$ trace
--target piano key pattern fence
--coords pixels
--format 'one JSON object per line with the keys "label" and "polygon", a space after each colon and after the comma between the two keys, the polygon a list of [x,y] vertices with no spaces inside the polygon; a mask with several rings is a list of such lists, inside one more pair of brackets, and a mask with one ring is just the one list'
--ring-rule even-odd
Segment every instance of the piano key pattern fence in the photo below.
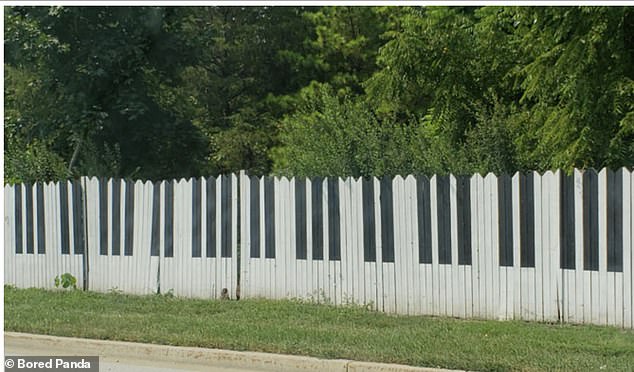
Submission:
{"label": "piano key pattern fence", "polygon": [[131,293],[171,292],[180,296],[218,298],[223,287],[233,299],[239,287],[243,298],[299,298],[335,304],[362,304],[377,310],[393,313],[604,324],[633,328],[633,275],[634,174],[624,168],[614,171],[575,170],[570,176],[560,171],[496,176],[413,176],[390,178],[330,178],[294,179],[238,175],[153,183],[88,178],[66,183],[5,186],[5,282],[22,287],[52,287],[54,276],[70,271],[87,289],[103,291],[117,289]]}
{"label": "piano key pattern fence", "polygon": [[389,313],[442,315],[470,318],[515,319],[604,324],[633,328],[632,200],[634,182],[631,171],[621,169],[615,172],[605,169],[598,173],[593,170],[566,175],[562,171],[481,177],[413,176],[380,179],[328,178],[301,179],[241,177],[241,291],[243,297],[302,298],[338,304],[362,304]]}
{"label": "piano key pattern fence", "polygon": [[84,178],[75,181],[44,184],[5,186],[5,283],[23,287],[53,288],[55,276],[67,272],[77,277],[79,286],[89,290],[102,291],[118,291],[137,294],[170,293],[181,296],[207,298],[219,298],[224,287],[234,299],[237,287],[237,209],[237,176],[231,175],[215,178],[166,181],[156,183],[115,179]]}

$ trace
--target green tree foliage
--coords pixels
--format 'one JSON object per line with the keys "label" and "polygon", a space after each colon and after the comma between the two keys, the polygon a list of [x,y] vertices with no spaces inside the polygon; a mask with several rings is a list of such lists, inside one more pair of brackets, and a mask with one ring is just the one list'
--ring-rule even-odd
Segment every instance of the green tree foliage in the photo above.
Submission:
{"label": "green tree foliage", "polygon": [[630,166],[634,163],[634,11],[627,7],[426,7],[12,7],[5,10],[5,177],[9,182],[48,180],[83,175],[116,176],[154,179],[215,174],[245,169],[254,174],[317,175],[389,175],[411,173],[480,173],[579,167]]}
{"label": "green tree foliage", "polygon": [[408,156],[411,152],[406,150],[413,146],[417,138],[415,127],[386,121],[380,122],[365,102],[347,97],[339,99],[334,88],[326,84],[315,83],[301,91],[299,108],[282,122],[279,141],[285,145],[273,150],[276,161],[276,173],[303,176],[330,176],[345,175],[368,176],[378,174],[404,174],[414,171],[413,159]]}
{"label": "green tree foliage", "polygon": [[528,149],[529,164],[537,168],[556,168],[616,166],[633,163],[634,155],[631,151],[632,133],[632,79],[634,75],[634,10],[630,8],[581,7],[577,8],[524,8],[517,10],[517,21],[528,25],[522,36],[521,51],[532,57],[518,73],[523,91],[521,100],[530,114],[532,124],[530,133],[520,133],[536,139],[534,147]]}
{"label": "green tree foliage", "polygon": [[[30,144],[34,138],[51,149],[67,165],[68,177],[80,174],[122,176],[147,178],[195,173],[201,160],[198,149],[204,146],[195,127],[162,108],[152,96],[147,83],[149,74],[170,76],[168,60],[162,57],[167,54],[176,53],[180,43],[170,42],[162,27],[164,18],[170,17],[165,10],[157,8],[88,7],[84,8],[11,8],[6,11],[7,37],[5,44],[7,65],[15,69],[7,69],[5,96],[12,90],[21,90],[14,115],[6,121],[12,135],[23,138]],[[16,70],[24,70],[33,74],[27,87],[10,84],[16,80],[11,77]],[[54,172],[50,175],[63,176]]]}

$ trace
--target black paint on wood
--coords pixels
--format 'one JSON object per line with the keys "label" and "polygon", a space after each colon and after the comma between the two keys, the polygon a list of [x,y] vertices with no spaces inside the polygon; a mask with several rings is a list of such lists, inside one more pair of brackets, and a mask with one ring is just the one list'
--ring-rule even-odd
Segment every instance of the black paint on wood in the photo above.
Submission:
{"label": "black paint on wood", "polygon": [[151,256],[160,256],[160,183],[156,181],[153,185],[152,217],[151,238],[150,248],[150,252]]}
{"label": "black paint on wood", "polygon": [[34,227],[33,216],[33,190],[32,185],[26,183],[25,187],[26,191],[25,195],[26,203],[26,254],[34,254],[34,240],[33,231]]}
{"label": "black paint on wood", "polygon": [[607,219],[608,234],[607,257],[607,268],[609,272],[623,272],[623,267],[623,211],[622,207],[623,201],[623,187],[622,183],[623,177],[623,172],[621,168],[618,172],[614,172],[608,169],[607,202],[607,210],[608,214]]}
{"label": "black paint on wood", "polygon": [[216,226],[217,222],[216,217],[216,180],[213,176],[206,179],[206,257],[216,257],[216,249],[217,241]]}
{"label": "black paint on wood", "polygon": [[201,210],[202,196],[201,181],[195,178],[192,178],[192,257],[202,257],[202,217]]}
{"label": "black paint on wood", "polygon": [[124,256],[133,256],[134,228],[134,201],[135,197],[134,190],[134,182],[130,180],[125,182],[126,186],[125,201],[125,227]]}
{"label": "black paint on wood", "polygon": [[471,210],[470,187],[470,177],[464,176],[460,176],[456,178],[457,186],[457,217],[458,253],[458,265],[471,265],[472,261],[471,232]]}
{"label": "black paint on wood", "polygon": [[73,208],[74,245],[74,254],[83,254],[85,249],[85,241],[84,218],[84,213],[83,192],[80,180],[75,180],[72,184]]}
{"label": "black paint on wood", "polygon": [[174,251],[174,205],[174,185],[173,181],[166,181],[164,185],[165,190],[165,194],[164,196],[165,200],[164,221],[165,226],[164,233],[164,257],[173,257]]}
{"label": "black paint on wood", "polygon": [[565,269],[575,269],[575,220],[574,216],[575,212],[574,205],[574,175],[566,175],[562,173],[561,186],[561,195],[560,193],[561,206],[560,245],[560,268]]}
{"label": "black paint on wood", "polygon": [[499,176],[497,180],[498,186],[498,222],[499,262],[500,266],[513,266],[513,260],[512,215],[512,186],[511,179],[509,175],[504,174]]}
{"label": "black paint on wood", "polygon": [[437,176],[436,179],[437,202],[438,240],[438,246],[439,264],[451,264],[451,225],[450,212],[451,210],[449,188],[450,187],[449,176]]}
{"label": "black paint on wood", "polygon": [[113,188],[112,203],[112,229],[111,227],[112,235],[112,255],[120,255],[120,247],[121,225],[120,215],[121,201],[121,179],[113,179],[112,184]]}
{"label": "black paint on wood", "polygon": [[323,182],[322,178],[317,177],[311,180],[311,198],[312,228],[312,237],[313,241],[312,248],[312,256],[314,260],[323,260],[324,256],[323,231]]}
{"label": "black paint on wood", "polygon": [[265,225],[265,258],[275,258],[275,201],[274,178],[270,177],[265,177],[264,182],[264,203]]}
{"label": "black paint on wood", "polygon": [[305,180],[295,180],[295,212],[296,224],[295,222],[296,230],[296,259],[307,259],[307,248],[306,225],[306,184]]}
{"label": "black paint on wood", "polygon": [[598,177],[597,172],[593,169],[589,169],[584,172],[583,177],[583,208],[584,240],[584,270],[598,271],[599,267],[599,252],[598,229]]}
{"label": "black paint on wood", "polygon": [[45,207],[44,203],[43,190],[43,185],[40,181],[36,184],[36,188],[37,222],[37,254],[45,254],[46,250],[45,243],[45,232],[44,211]]}
{"label": "black paint on wood", "polygon": [[[99,181],[99,242],[100,246],[99,253],[101,255],[108,255],[108,187],[107,180],[102,177]],[[64,189],[64,195],[66,192]],[[62,222],[64,221],[62,216]],[[67,198],[67,194],[65,197]]]}
{"label": "black paint on wood", "polygon": [[535,237],[534,230],[535,226],[534,213],[534,174],[531,172],[526,175],[520,174],[520,260],[521,267],[535,267]]}
{"label": "black paint on wood", "polygon": [[251,240],[250,255],[251,258],[260,258],[260,183],[258,178],[253,175],[250,179],[250,236]]}
{"label": "black paint on wood", "polygon": [[221,242],[223,243],[221,246],[221,257],[232,257],[232,252],[231,248],[232,244],[232,187],[231,176],[223,175],[221,178],[221,219],[222,225],[221,229],[222,233]]}
{"label": "black paint on wood", "polygon": [[15,197],[14,201],[15,217],[15,237],[16,241],[15,254],[23,254],[23,230],[22,207],[22,185],[16,184],[14,187]]}
{"label": "black paint on wood", "polygon": [[[69,216],[68,189],[68,185],[67,181],[61,181],[59,185],[60,185],[60,212],[61,234],[61,254],[70,254],[70,237]],[[104,247],[100,247],[100,253],[103,248]],[[103,222],[100,221],[100,227]],[[102,218],[100,212],[100,218]]]}
{"label": "black paint on wood", "polygon": [[374,178],[364,178],[362,181],[362,198],[364,241],[364,262],[376,262],[376,233],[375,216],[374,193]]}
{"label": "black paint on wood", "polygon": [[327,184],[328,190],[328,225],[329,247],[329,260],[341,260],[340,232],[340,214],[339,191],[339,178],[328,178]]}
{"label": "black paint on wood", "polygon": [[382,262],[394,262],[395,257],[394,248],[394,232],[393,209],[393,192],[392,179],[389,177],[384,177],[380,182],[380,192],[381,214],[381,228],[382,250]]}
{"label": "black paint on wood", "polygon": [[428,178],[424,176],[420,176],[416,178],[417,182],[417,197],[418,227],[419,251],[419,263],[432,263],[432,250],[431,227],[430,183]]}

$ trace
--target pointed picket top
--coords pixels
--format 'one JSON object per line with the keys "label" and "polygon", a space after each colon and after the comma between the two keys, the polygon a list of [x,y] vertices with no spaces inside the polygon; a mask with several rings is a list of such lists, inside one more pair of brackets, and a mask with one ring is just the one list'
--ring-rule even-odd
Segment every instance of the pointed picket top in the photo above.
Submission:
{"label": "pointed picket top", "polygon": [[400,175],[396,175],[392,180],[393,182],[396,181],[400,182],[404,182],[404,178],[399,174]]}
{"label": "pointed picket top", "polygon": [[497,177],[494,172],[491,172],[487,173],[485,177],[482,177],[486,180],[497,179]]}
{"label": "pointed picket top", "polygon": [[555,173],[551,170],[548,170],[541,176],[546,179],[551,179],[549,178],[555,177]]}
{"label": "pointed picket top", "polygon": [[522,172],[518,171],[516,171],[511,178],[512,178],[513,181],[519,180],[522,176]]}
{"label": "pointed picket top", "polygon": [[351,188],[355,186],[360,184],[361,177],[353,177],[351,176],[346,178],[346,182],[350,185],[349,187]]}
{"label": "pointed picket top", "polygon": [[604,177],[607,176],[608,172],[608,169],[604,167],[604,168],[601,169],[598,173],[598,174],[600,177]]}
{"label": "pointed picket top", "polygon": [[634,166],[628,166],[626,165],[621,167],[622,168],[626,170],[628,171],[626,172],[632,173],[634,170]]}
{"label": "pointed picket top", "polygon": [[345,177],[342,181],[342,182],[344,186],[351,187],[352,181],[352,177]]}
{"label": "pointed picket top", "polygon": [[406,176],[405,179],[406,182],[414,182],[416,181],[416,177],[414,175],[410,174]]}
{"label": "pointed picket top", "polygon": [[189,183],[189,180],[184,177],[180,177],[182,178],[176,180],[175,184],[183,186]]}

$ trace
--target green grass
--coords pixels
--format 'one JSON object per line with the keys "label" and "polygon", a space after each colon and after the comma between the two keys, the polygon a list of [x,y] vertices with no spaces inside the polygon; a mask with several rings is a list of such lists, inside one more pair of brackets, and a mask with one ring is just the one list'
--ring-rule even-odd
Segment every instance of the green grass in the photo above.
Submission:
{"label": "green grass", "polygon": [[5,331],[174,345],[257,351],[406,364],[420,366],[492,371],[515,370],[533,371],[544,370],[573,370],[577,371],[606,370],[630,371],[634,369],[634,332],[609,327],[556,325],[511,321],[504,322],[416,316],[392,316],[356,307],[337,307],[291,301],[252,300],[230,301],[191,300],[164,296],[135,296],[112,293],[107,294],[76,291],[51,291],[5,287]]}

